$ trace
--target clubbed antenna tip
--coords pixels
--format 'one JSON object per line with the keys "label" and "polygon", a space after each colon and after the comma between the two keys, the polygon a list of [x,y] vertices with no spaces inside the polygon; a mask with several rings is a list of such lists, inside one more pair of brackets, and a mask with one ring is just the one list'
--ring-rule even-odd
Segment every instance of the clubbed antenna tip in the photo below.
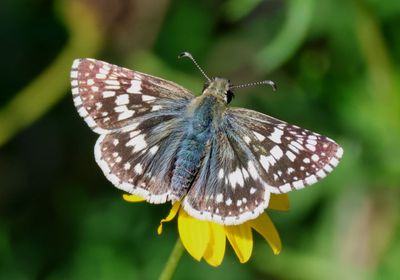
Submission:
{"label": "clubbed antenna tip", "polygon": [[196,66],[207,80],[209,82],[211,82],[211,79],[210,79],[199,65],[197,62],[189,52],[183,52],[178,56],[179,60],[181,58],[189,58]]}

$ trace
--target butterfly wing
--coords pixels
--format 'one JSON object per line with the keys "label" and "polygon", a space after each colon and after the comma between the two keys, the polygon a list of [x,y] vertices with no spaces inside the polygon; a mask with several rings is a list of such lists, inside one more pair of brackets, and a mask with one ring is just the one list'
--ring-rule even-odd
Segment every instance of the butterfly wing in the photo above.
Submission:
{"label": "butterfly wing", "polygon": [[95,147],[95,158],[107,178],[117,187],[129,193],[144,197],[148,202],[155,203],[163,203],[172,199],[169,195],[170,189],[171,174],[174,167],[174,162],[180,141],[184,131],[183,124],[176,118],[154,118],[149,120],[144,121],[138,125],[136,129],[128,132],[118,132],[101,135],[97,141]]}
{"label": "butterfly wing", "polygon": [[171,82],[155,77],[92,59],[80,59],[74,61],[71,74],[72,91],[75,105],[79,113],[93,130],[100,134],[95,146],[95,159],[108,179],[117,187],[123,190],[143,197],[148,201],[154,203],[162,203],[169,200],[169,189],[170,175],[179,143],[184,131],[184,127],[182,115],[193,96],[189,91]]}
{"label": "butterfly wing", "polygon": [[181,107],[189,102],[194,96],[186,89],[172,82],[97,60],[93,59],[76,59],[73,63],[71,73],[71,84],[74,103],[79,113],[93,130],[100,134],[121,129],[129,129],[129,126],[134,119],[144,116],[149,117],[161,115],[168,115],[177,107]]}
{"label": "butterfly wing", "polygon": [[255,111],[239,108],[228,109],[204,160],[196,180],[183,201],[183,206],[188,213],[200,219],[212,220],[226,225],[239,224],[256,217],[268,206],[270,193],[284,193],[310,185],[325,177],[337,164],[343,153],[342,148],[333,141],[323,136],[284,122]]}

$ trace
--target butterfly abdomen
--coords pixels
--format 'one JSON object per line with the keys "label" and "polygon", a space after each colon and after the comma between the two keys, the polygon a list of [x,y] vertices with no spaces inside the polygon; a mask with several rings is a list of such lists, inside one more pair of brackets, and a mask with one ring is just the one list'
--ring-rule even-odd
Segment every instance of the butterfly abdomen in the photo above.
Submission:
{"label": "butterfly abdomen", "polygon": [[212,125],[214,117],[215,97],[207,97],[205,98],[201,98],[200,102],[196,103],[195,107],[190,109],[194,111],[187,125],[186,132],[183,138],[177,153],[173,175],[171,181],[171,185],[174,195],[181,197],[186,193],[196,175],[207,148],[207,143],[209,140],[211,135]]}

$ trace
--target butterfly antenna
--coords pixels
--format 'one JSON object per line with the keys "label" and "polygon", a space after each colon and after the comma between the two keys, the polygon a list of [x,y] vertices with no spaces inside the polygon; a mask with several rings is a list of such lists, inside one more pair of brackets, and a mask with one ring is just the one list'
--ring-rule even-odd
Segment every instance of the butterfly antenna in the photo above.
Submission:
{"label": "butterfly antenna", "polygon": [[197,67],[203,75],[207,80],[209,82],[211,82],[211,79],[210,79],[199,65],[197,62],[189,52],[183,52],[178,56],[179,60],[181,58],[189,58]]}
{"label": "butterfly antenna", "polygon": [[276,83],[270,80],[266,80],[262,81],[256,82],[245,84],[240,85],[236,85],[230,86],[231,90],[233,88],[241,88],[255,86],[265,84],[270,85],[272,87],[273,91],[276,91],[277,89]]}

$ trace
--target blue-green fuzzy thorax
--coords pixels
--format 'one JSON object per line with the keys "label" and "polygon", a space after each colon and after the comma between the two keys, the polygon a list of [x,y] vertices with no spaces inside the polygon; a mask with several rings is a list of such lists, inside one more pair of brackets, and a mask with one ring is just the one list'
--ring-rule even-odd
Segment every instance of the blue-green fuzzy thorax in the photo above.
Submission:
{"label": "blue-green fuzzy thorax", "polygon": [[185,194],[190,186],[202,161],[207,144],[214,129],[213,122],[218,115],[218,104],[216,96],[202,96],[198,98],[199,103],[194,105],[192,116],[188,121],[186,131],[187,131],[182,140],[177,155],[171,183],[174,194],[179,197]]}

